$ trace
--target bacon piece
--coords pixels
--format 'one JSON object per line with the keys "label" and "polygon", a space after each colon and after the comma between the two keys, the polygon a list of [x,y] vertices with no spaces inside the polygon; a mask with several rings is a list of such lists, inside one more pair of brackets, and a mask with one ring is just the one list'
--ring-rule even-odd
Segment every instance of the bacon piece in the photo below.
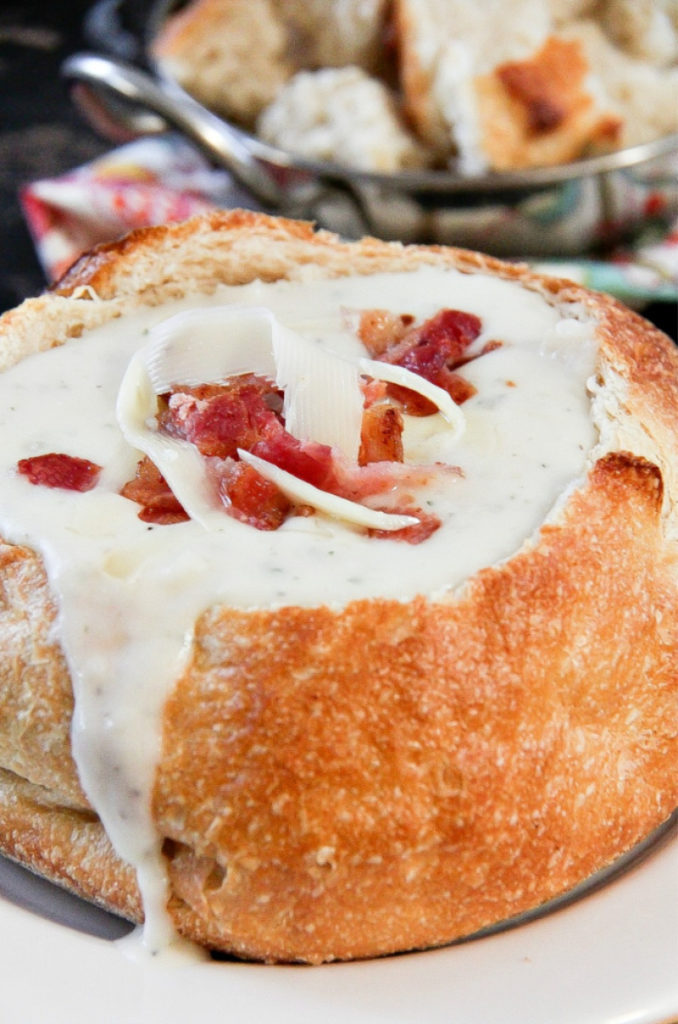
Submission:
{"label": "bacon piece", "polygon": [[203,385],[196,388],[175,390],[169,397],[166,407],[159,416],[159,426],[170,435],[192,442],[203,455],[224,458],[235,456],[238,448],[250,449],[261,436],[277,432],[282,428],[274,407],[281,404],[270,382],[254,375],[244,375],[221,385]]}
{"label": "bacon piece", "polygon": [[[410,500],[406,492],[413,488],[419,488],[429,485],[435,476],[442,473],[457,475],[462,474],[460,468],[441,463],[427,466],[419,466],[396,462],[374,462],[361,466],[337,459],[334,464],[335,476],[332,492],[353,501],[362,502],[371,496],[387,493],[392,504],[402,503]],[[394,509],[382,509],[387,512]]]}
{"label": "bacon piece", "polygon": [[422,467],[406,465],[400,461],[371,461],[363,466],[351,463],[335,455],[330,447],[314,442],[302,442],[284,430],[274,437],[260,441],[251,449],[254,454],[318,488],[359,503],[369,496],[386,492],[396,492],[405,488],[420,487],[430,482],[433,474],[444,471],[459,472],[458,468],[439,465]]}
{"label": "bacon piece", "polygon": [[408,314],[395,314],[390,311],[381,309],[361,311],[357,334],[372,358],[380,358],[386,350],[392,347],[405,337],[414,322],[414,317]]}
{"label": "bacon piece", "polygon": [[378,402],[383,402],[387,400],[387,383],[383,381],[373,378],[361,378],[360,384],[363,395],[363,406],[366,410],[372,405]]}
{"label": "bacon piece", "polygon": [[[423,395],[399,385],[388,384],[388,393],[391,398],[399,402],[405,413],[417,417],[425,417],[437,413],[439,408]],[[477,393],[476,387],[459,374],[446,368],[442,368],[435,383],[446,390],[456,404],[461,404]]]}
{"label": "bacon piece", "polygon": [[456,310],[444,309],[418,327],[412,328],[399,343],[388,349],[382,356],[384,361],[401,366],[414,372],[435,383],[436,374],[444,366],[452,368],[458,365],[463,358],[467,348],[481,332],[482,326],[480,319],[473,314]]}
{"label": "bacon piece", "polygon": [[487,341],[480,351],[474,358],[478,358],[484,355],[497,350],[502,347],[504,343],[500,340],[496,339],[492,339]]}
{"label": "bacon piece", "polygon": [[180,522],[187,521],[189,517],[170,489],[165,479],[155,465],[147,456],[139,461],[134,479],[126,483],[120,491],[121,495],[141,505],[138,517],[145,522],[158,525],[169,525]]}
{"label": "bacon piece", "polygon": [[[373,462],[361,467],[336,458],[329,447],[313,442],[301,442],[283,430],[275,441],[259,442],[253,452],[310,483],[321,481],[324,489],[352,501],[361,501],[371,496],[387,492],[390,498],[399,493],[407,501],[406,490],[427,485],[435,473],[443,472],[461,473],[458,467],[438,465],[426,467],[410,466],[397,462]],[[237,459],[210,458],[207,462],[207,470],[229,514],[260,530],[276,530],[289,515],[314,515],[313,508],[294,504],[271,482],[262,477],[256,470]],[[158,468],[145,456],[138,464],[136,476],[122,488],[121,495],[143,506],[138,517],[148,523],[163,525],[185,521],[189,518],[171,491]],[[420,518],[419,523],[400,531],[374,531],[374,537],[395,537],[418,544],[441,525],[436,517],[416,511],[404,511]],[[383,510],[400,512],[401,508]]]}
{"label": "bacon piece", "polygon": [[292,508],[291,502],[274,484],[263,477],[252,467],[240,461],[228,459],[220,463],[218,471],[219,477],[218,489],[221,498],[230,514],[239,520],[261,530],[269,531],[278,529],[290,513]]}
{"label": "bacon piece", "polygon": [[438,410],[434,403],[421,394],[405,387],[394,384],[388,384],[388,394],[390,398],[398,402],[402,407],[403,411],[409,415],[417,417],[424,417],[435,414]]}
{"label": "bacon piece", "polygon": [[[358,503],[377,495],[387,495],[389,504],[407,505],[413,501],[408,490],[426,485],[434,473],[460,470],[447,466],[404,466],[401,409],[388,401],[390,385],[374,379],[363,383],[364,407],[359,464],[348,463],[328,446],[312,441],[301,441],[286,430],[282,416],[282,396],[268,380],[250,373],[224,383],[175,389],[163,398],[158,420],[160,430],[195,445],[207,461],[207,471],[229,514],[261,530],[276,530],[289,515],[313,514],[314,509],[295,505],[272,483],[237,458],[237,449],[244,449],[319,489]],[[413,318],[379,311],[364,315],[363,327],[375,350],[382,349],[384,360],[404,366],[447,388],[455,400],[464,401],[475,389],[450,367],[463,359],[465,350],[481,329],[476,316],[452,310],[444,310],[416,329],[412,326]],[[142,505],[140,517],[150,522],[178,522],[187,517],[157,469],[146,459],[138,467],[137,478],[125,485],[121,493]],[[418,524],[394,534],[383,530],[383,536],[395,536],[412,543],[419,543],[441,525],[437,517],[417,512]],[[409,401],[431,404],[407,389],[400,389],[406,409]],[[436,411],[432,406],[420,414]]]}
{"label": "bacon piece", "polygon": [[404,457],[402,440],[403,418],[400,410],[390,403],[381,403],[371,405],[364,410],[361,428],[361,442],[358,461],[361,466],[374,462],[402,462]]}
{"label": "bacon piece", "polygon": [[[362,316],[358,333],[371,354],[388,363],[401,366],[421,376],[447,391],[458,405],[475,393],[475,388],[453,371],[468,360],[466,349],[480,334],[482,323],[474,314],[452,309],[443,309],[418,327],[406,326],[404,317],[399,317],[381,310],[367,311]],[[437,411],[434,404],[419,394],[399,385],[389,384],[386,389],[387,394],[401,403],[407,414],[426,417]],[[390,329],[390,341],[386,340]]]}
{"label": "bacon piece", "polygon": [[405,541],[411,544],[418,544],[429,538],[441,525],[441,520],[433,514],[424,512],[419,508],[399,508],[395,510],[390,509],[387,511],[413,516],[419,519],[417,523],[397,531],[369,530],[368,532],[371,537],[382,539],[393,539]]}
{"label": "bacon piece", "polygon": [[97,484],[101,471],[101,467],[88,460],[61,453],[49,453],[20,460],[17,464],[18,472],[28,478],[31,484],[82,492],[90,491]]}
{"label": "bacon piece", "polygon": [[252,453],[270,462],[298,478],[324,490],[332,491],[335,483],[335,474],[332,450],[329,446],[312,441],[302,442],[283,429],[274,435],[260,440],[250,449]]}
{"label": "bacon piece", "polygon": [[476,387],[469,381],[460,374],[447,367],[442,367],[437,376],[436,383],[447,392],[456,404],[460,405],[477,393]]}

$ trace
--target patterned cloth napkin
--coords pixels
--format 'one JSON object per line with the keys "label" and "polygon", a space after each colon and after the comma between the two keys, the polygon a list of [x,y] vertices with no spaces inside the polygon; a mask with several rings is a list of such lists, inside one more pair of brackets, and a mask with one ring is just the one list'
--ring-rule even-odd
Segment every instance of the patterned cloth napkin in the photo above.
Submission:
{"label": "patterned cloth napkin", "polygon": [[[193,146],[178,136],[169,135],[142,139],[123,146],[60,177],[27,184],[21,192],[22,207],[48,281],[55,281],[82,252],[99,242],[110,241],[133,228],[180,220],[216,207],[262,208],[223,170],[214,170]],[[655,227],[635,241],[633,248],[616,251],[605,260],[542,260],[533,265],[542,272],[568,277],[593,289],[608,292],[631,305],[640,306],[652,301],[678,301],[678,221],[659,237]]]}

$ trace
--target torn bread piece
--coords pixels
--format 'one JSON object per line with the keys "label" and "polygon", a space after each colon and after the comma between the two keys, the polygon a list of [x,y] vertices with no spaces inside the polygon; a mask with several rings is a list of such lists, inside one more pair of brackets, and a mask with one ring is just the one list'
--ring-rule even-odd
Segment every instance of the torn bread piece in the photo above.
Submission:
{"label": "torn bread piece", "polygon": [[505,63],[474,80],[480,151],[474,159],[497,170],[550,166],[568,162],[588,153],[616,148],[622,129],[622,120],[613,114],[613,107],[598,104],[590,87],[591,63],[586,59],[583,48],[576,41],[550,36],[538,52],[527,60]]}
{"label": "torn bread piece", "polygon": [[306,159],[335,162],[340,154],[342,164],[359,169],[387,173],[425,167],[430,159],[424,148],[413,135],[406,130],[399,116],[395,96],[383,83],[355,66],[299,72],[283,86],[275,100],[262,112],[257,123],[257,132],[263,140]]}
{"label": "torn bread piece", "polygon": [[524,0],[507,5],[499,4],[490,12],[461,0],[453,5],[439,5],[436,0],[403,0],[399,7],[403,85],[409,114],[422,137],[435,148],[441,158],[454,161],[463,174],[559,164],[573,160],[590,150],[616,147],[621,125],[611,105],[605,105],[588,83],[593,65],[580,43],[552,33],[552,20],[547,6]]}
{"label": "torn bread piece", "polygon": [[208,107],[296,157],[388,174],[424,168],[452,169],[464,175],[556,165],[655,139],[678,130],[675,98],[678,70],[678,8],[674,0],[490,0],[482,5],[469,0],[343,0],[280,0],[193,0],[167,18],[149,47],[160,68]]}
{"label": "torn bread piece", "polygon": [[384,42],[388,5],[387,0],[278,0],[278,10],[290,34],[290,46],[299,68],[339,67],[353,65],[371,73],[385,69],[386,62]]}
{"label": "torn bread piece", "polygon": [[509,4],[494,0],[490,4],[480,5],[463,0],[395,0],[394,15],[399,46],[400,76],[406,114],[421,137],[443,161],[458,151],[463,161],[471,146],[465,137],[479,134],[472,124],[475,104],[473,81],[478,76],[491,71],[498,63],[528,58],[545,42],[551,26],[550,12],[540,0],[514,0]]}
{"label": "torn bread piece", "polygon": [[151,43],[151,54],[163,69],[197,100],[218,113],[251,125],[261,109],[271,101],[295,69],[288,50],[288,35],[273,0],[195,0],[167,19]]}
{"label": "torn bread piece", "polygon": [[617,45],[630,56],[657,66],[674,64],[678,58],[678,3],[674,0],[601,0],[597,12],[599,24],[611,41]]}
{"label": "torn bread piece", "polygon": [[572,25],[563,30],[563,37],[578,44],[589,66],[589,89],[598,99],[601,106],[610,111],[618,123],[617,146],[622,147],[638,145],[678,131],[678,66],[660,66],[623,51],[611,41],[598,24],[590,19]]}

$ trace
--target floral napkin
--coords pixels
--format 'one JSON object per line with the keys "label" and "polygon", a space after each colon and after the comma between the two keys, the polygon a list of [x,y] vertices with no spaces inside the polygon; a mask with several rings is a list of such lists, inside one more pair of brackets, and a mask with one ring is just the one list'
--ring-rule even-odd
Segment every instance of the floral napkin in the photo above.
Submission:
{"label": "floral napkin", "polygon": [[[111,241],[133,228],[180,220],[216,207],[241,207],[261,209],[248,193],[235,183],[227,171],[214,169],[192,145],[176,135],[141,138],[59,177],[30,183],[21,190],[22,207],[48,281],[55,281],[83,251],[100,242]],[[605,260],[541,260],[533,265],[542,272],[568,277],[593,289],[607,292],[636,307],[651,301],[678,301],[678,222],[658,236],[656,226],[635,241],[633,247],[614,252]]]}

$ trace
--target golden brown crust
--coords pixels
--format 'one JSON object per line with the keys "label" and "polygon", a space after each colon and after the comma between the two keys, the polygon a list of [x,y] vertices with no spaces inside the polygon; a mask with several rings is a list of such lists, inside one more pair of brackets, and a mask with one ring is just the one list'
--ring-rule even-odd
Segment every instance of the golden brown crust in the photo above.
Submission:
{"label": "golden brown crust", "polygon": [[422,57],[418,44],[419,33],[417,12],[407,0],[392,0],[394,34],[397,42],[399,79],[402,92],[404,114],[408,122],[436,157],[444,161],[449,157],[454,147],[447,124],[433,94],[434,66]]}
{"label": "golden brown crust", "polygon": [[586,82],[590,69],[578,42],[549,36],[542,48],[528,60],[507,63],[476,79],[475,84],[483,149],[490,166],[498,170],[555,165],[573,160],[592,147],[610,148],[621,128],[621,122],[598,110],[591,94],[587,91]]}
{"label": "golden brown crust", "polygon": [[118,913],[131,920],[141,920],[141,907],[134,871],[116,856],[97,816],[90,810],[67,807],[60,803],[49,790],[32,784],[10,772],[0,768],[0,825],[3,852],[8,856],[91,902]]}
{"label": "golden brown crust", "polygon": [[[192,658],[165,709],[163,757],[156,778],[154,817],[165,844],[173,892],[170,909],[180,930],[204,943],[257,959],[323,961],[440,944],[536,905],[571,887],[631,847],[670,814],[678,801],[676,742],[678,731],[676,536],[678,354],[666,337],[612,300],[473,253],[377,242],[346,243],[304,224],[236,212],[137,233],[80,261],[49,297],[27,304],[0,324],[10,350],[21,330],[39,335],[46,311],[61,310],[35,348],[63,341],[86,306],[90,322],[116,316],[139,301],[156,303],[182,290],[209,291],[216,283],[291,276],[311,262],[328,274],[363,273],[435,262],[521,281],[564,307],[572,303],[597,317],[600,348],[598,409],[602,433],[600,454],[586,481],[550,519],[534,543],[503,564],[483,570],[445,601],[361,601],[340,609],[321,607],[245,612],[219,606],[198,621]],[[0,547],[1,633],[0,688],[0,752],[6,785],[0,788],[0,844],[12,857],[136,919],[140,905],[131,873],[112,854],[78,787],[68,743],[72,696],[51,630],[54,614],[39,559],[27,549]],[[99,836],[93,856],[82,854],[87,834]],[[99,298],[74,298],[87,285]]]}
{"label": "golden brown crust", "polygon": [[[203,904],[208,942],[230,933],[237,952],[276,959],[354,957],[442,943],[538,904],[574,885],[636,842],[671,812],[678,798],[675,762],[677,605],[674,567],[658,561],[662,483],[654,466],[621,453],[599,461],[587,490],[575,496],[562,523],[546,528],[540,546],[474,578],[457,602],[360,602],[336,613],[326,608],[248,614],[219,609],[200,622],[194,662],[167,705],[164,755],[156,792],[155,814],[165,830],[195,852],[176,866],[175,887],[189,901]],[[230,686],[214,689],[214,672],[229,668]],[[204,874],[216,864],[223,874],[206,886]],[[257,900],[264,894],[273,894],[264,912]],[[224,732],[214,741],[214,722]]]}

